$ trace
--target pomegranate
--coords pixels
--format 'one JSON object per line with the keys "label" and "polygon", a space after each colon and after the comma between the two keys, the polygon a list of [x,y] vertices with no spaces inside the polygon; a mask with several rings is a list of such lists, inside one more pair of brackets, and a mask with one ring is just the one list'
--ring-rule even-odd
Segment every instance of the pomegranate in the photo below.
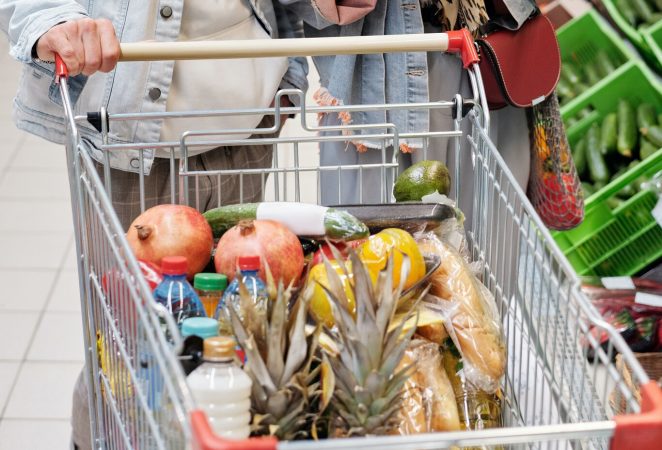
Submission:
{"label": "pomegranate", "polygon": [[284,226],[277,222],[269,220],[243,220],[226,232],[219,241],[214,259],[216,271],[226,275],[230,281],[235,277],[237,270],[236,260],[239,256],[258,255],[261,259],[260,277],[266,281],[265,266],[264,262],[267,262],[274,279],[278,283],[281,279],[286,286],[293,281],[296,285],[304,268],[304,258],[303,251],[297,236]]}
{"label": "pomegranate", "polygon": [[168,204],[164,205],[158,205],[147,210],[135,219],[127,233],[127,240],[137,258],[150,262],[158,266],[163,257],[172,256],[183,256],[187,258],[188,264],[187,276],[191,278],[197,273],[203,270],[210,260],[213,243],[212,231],[207,221],[196,209],[182,205]]}

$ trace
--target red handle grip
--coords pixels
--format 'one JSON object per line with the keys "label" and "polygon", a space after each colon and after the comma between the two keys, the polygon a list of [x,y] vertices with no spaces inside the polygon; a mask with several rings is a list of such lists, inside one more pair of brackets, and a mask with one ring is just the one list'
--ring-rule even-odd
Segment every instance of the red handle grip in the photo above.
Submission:
{"label": "red handle grip", "polygon": [[59,54],[55,53],[55,74],[56,82],[59,82],[60,78],[68,78],[68,70],[65,63],[64,62],[61,58]]}
{"label": "red handle grip", "polygon": [[640,387],[641,399],[641,414],[620,415],[615,417],[616,427],[610,446],[611,450],[626,450],[630,449],[645,450],[659,449],[662,444],[662,389],[658,386],[656,381],[652,381]]}
{"label": "red handle grip", "polygon": [[479,63],[479,58],[473,37],[469,31],[465,28],[455,31],[448,31],[447,33],[449,42],[448,45],[448,53],[461,53],[461,57],[463,62],[463,66],[466,70],[473,64]]}
{"label": "red handle grip", "polygon": [[277,439],[272,437],[256,438],[236,441],[223,439],[215,435],[209,424],[206,414],[200,410],[195,410],[190,413],[191,418],[192,444],[192,450],[276,450],[277,446]]}

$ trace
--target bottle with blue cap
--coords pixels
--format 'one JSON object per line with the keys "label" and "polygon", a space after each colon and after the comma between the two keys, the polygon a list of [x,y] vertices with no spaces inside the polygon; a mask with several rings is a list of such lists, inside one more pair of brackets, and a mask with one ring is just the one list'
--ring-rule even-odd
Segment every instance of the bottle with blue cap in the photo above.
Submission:
{"label": "bottle with blue cap", "polygon": [[214,319],[206,317],[195,317],[186,319],[182,322],[181,333],[184,340],[184,344],[179,359],[185,374],[188,375],[202,363],[203,347],[203,343],[206,338],[218,336],[219,332],[219,322]]}

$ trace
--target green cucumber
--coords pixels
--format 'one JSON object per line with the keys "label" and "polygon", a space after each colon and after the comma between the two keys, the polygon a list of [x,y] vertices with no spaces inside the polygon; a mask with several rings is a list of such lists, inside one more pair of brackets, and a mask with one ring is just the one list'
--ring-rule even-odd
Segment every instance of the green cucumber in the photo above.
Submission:
{"label": "green cucumber", "polygon": [[597,83],[601,80],[601,77],[595,65],[586,65],[585,68],[586,79],[590,85],[593,85]]}
{"label": "green cucumber", "polygon": [[603,78],[606,77],[616,70],[616,67],[610,59],[608,54],[603,50],[599,50],[593,62],[596,64],[598,72]]}
{"label": "green cucumber", "polygon": [[557,94],[566,101],[572,100],[576,95],[575,91],[573,91],[569,84],[565,80],[560,80],[557,84]]}
{"label": "green cucumber", "polygon": [[624,202],[623,200],[617,197],[609,197],[606,201],[607,206],[611,209],[614,210],[621,206]]}
{"label": "green cucumber", "polygon": [[654,0],[655,7],[657,11],[662,11],[662,0]]}
{"label": "green cucumber", "polygon": [[596,190],[594,186],[587,182],[581,182],[582,189],[584,193],[584,197],[585,199],[589,197],[594,194]]}
{"label": "green cucumber", "polygon": [[645,0],[629,0],[629,2],[636,14],[639,19],[643,22],[648,23],[652,19],[653,11],[652,9]]}
{"label": "green cucumber", "polygon": [[567,62],[563,62],[561,68],[561,75],[566,81],[572,85],[576,85],[576,84],[581,82],[582,80],[581,72],[571,63]]}
{"label": "green cucumber", "polygon": [[642,131],[642,134],[654,145],[658,147],[662,147],[662,126],[652,126]]}
{"label": "green cucumber", "polygon": [[576,170],[579,176],[585,173],[587,167],[586,148],[586,139],[582,138],[575,145],[571,150],[572,155]]}
{"label": "green cucumber", "polygon": [[657,123],[658,125],[662,126],[662,113],[658,113],[657,118]]}
{"label": "green cucumber", "polygon": [[589,129],[586,138],[586,150],[589,172],[592,180],[597,183],[606,183],[609,178],[609,171],[601,153],[600,136],[600,126],[595,122]]}
{"label": "green cucumber", "polygon": [[605,116],[601,126],[601,148],[603,155],[610,154],[617,150],[617,113],[610,113]]}
{"label": "green cucumber", "polygon": [[643,132],[643,130],[648,128],[648,127],[656,125],[656,118],[655,111],[654,107],[650,104],[646,103],[641,103],[637,108],[637,125],[639,130]]}
{"label": "green cucumber", "polygon": [[261,203],[251,203],[225,206],[209,210],[202,214],[211,226],[214,237],[219,237],[242,220],[260,219],[278,221],[299,236],[310,237],[324,237],[334,240],[354,240],[369,236],[369,230],[365,225],[349,213],[316,205],[291,202],[265,202]]}
{"label": "green cucumber", "polygon": [[635,11],[630,4],[628,0],[615,0],[615,4],[618,10],[629,25],[636,28],[637,20],[637,15]]}
{"label": "green cucumber", "polygon": [[660,21],[662,20],[662,13],[660,12],[654,12],[651,16],[649,20],[645,24],[651,26],[656,24]]}
{"label": "green cucumber", "polygon": [[620,154],[628,158],[632,158],[632,150],[636,147],[638,133],[637,132],[635,114],[634,110],[629,102],[623,99],[620,99],[617,108],[618,126],[617,150]]}
{"label": "green cucumber", "polygon": [[657,151],[661,147],[658,147],[653,144],[646,138],[642,138],[640,141],[640,159],[643,160],[647,158]]}

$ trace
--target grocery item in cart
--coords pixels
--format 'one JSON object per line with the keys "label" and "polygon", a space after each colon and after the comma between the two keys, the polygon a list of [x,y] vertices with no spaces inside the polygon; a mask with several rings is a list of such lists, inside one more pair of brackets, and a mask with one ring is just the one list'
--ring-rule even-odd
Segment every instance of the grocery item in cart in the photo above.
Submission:
{"label": "grocery item in cart", "polygon": [[264,282],[260,277],[258,273],[261,267],[260,257],[256,255],[241,256],[237,260],[237,265],[240,271],[240,276],[234,278],[228,287],[216,309],[214,316],[220,323],[219,334],[222,335],[234,336],[229,309],[233,309],[238,312],[241,310],[240,306],[242,295],[242,291],[245,291],[244,296],[249,296],[256,310],[262,315],[266,314],[269,301],[268,293]]}
{"label": "grocery item in cart", "polygon": [[439,161],[424,160],[417,163],[409,167],[398,176],[393,188],[393,194],[397,202],[419,201],[427,195],[438,193],[446,196],[450,192],[451,180],[448,169],[445,164]]}
{"label": "grocery item in cart", "polygon": [[178,256],[164,257],[161,262],[161,267],[163,274],[163,280],[154,291],[154,297],[156,302],[162,305],[171,313],[177,324],[180,328],[185,319],[193,317],[205,317],[204,308],[198,296],[193,288],[187,281],[186,276],[188,265],[188,260],[184,257]]}
{"label": "grocery item in cart", "polygon": [[218,336],[219,329],[219,325],[218,321],[209,317],[196,317],[184,320],[181,330],[182,338],[184,339],[183,346],[178,358],[186,376],[197,368],[202,362],[203,350],[203,340],[210,337]]}
{"label": "grocery item in cart", "polygon": [[208,317],[213,317],[220,301],[227,286],[227,278],[224,274],[208,273],[199,273],[194,276],[194,283],[193,285],[203,305],[205,312]]}
{"label": "grocery item in cart", "polygon": [[506,352],[497,308],[493,297],[471,271],[470,267],[456,250],[432,233],[428,233],[417,239],[422,252],[438,255],[441,259],[441,264],[431,279],[430,295],[426,296],[426,306],[445,315],[450,323],[449,333],[455,336],[458,348],[464,359],[464,374],[473,385],[488,392],[495,392],[506,369]]}
{"label": "grocery item in cart", "polygon": [[250,398],[252,383],[251,379],[241,368],[237,366],[234,359],[236,342],[230,337],[218,336],[204,339],[203,363],[187,377],[187,383],[194,399],[198,406],[206,412],[213,430],[219,436],[231,439],[246,439],[250,433]]}

